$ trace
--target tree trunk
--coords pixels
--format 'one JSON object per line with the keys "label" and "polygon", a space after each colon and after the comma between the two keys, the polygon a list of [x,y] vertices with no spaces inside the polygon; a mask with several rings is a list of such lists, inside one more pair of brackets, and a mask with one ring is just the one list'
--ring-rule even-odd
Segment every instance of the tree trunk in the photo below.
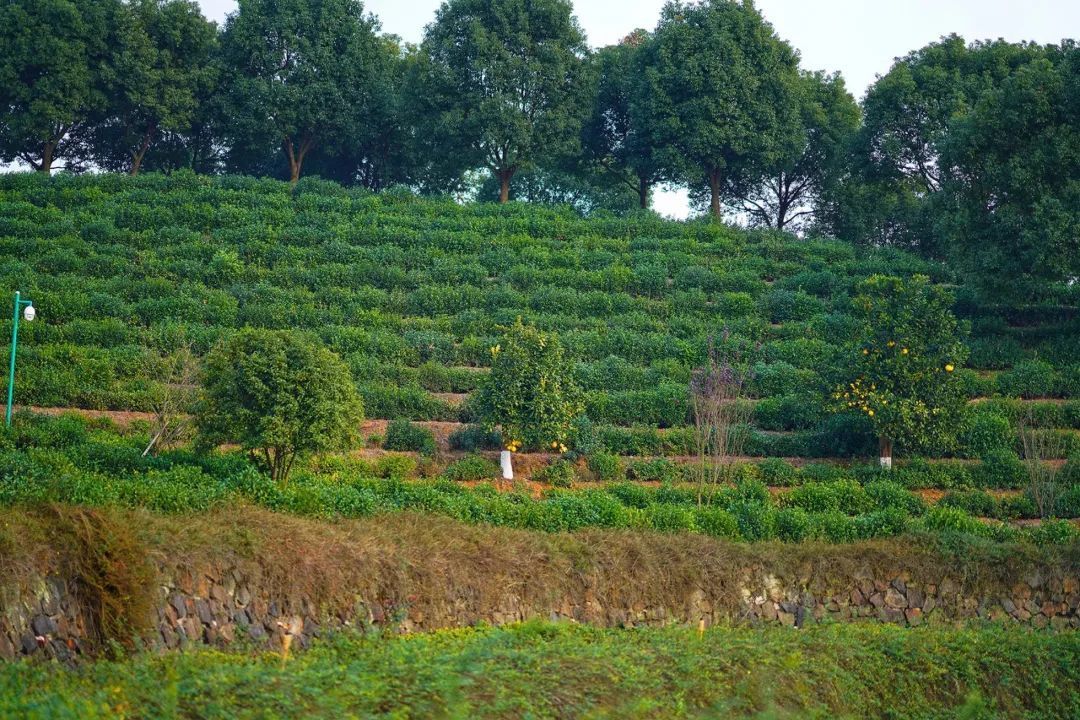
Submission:
{"label": "tree trunk", "polygon": [[302,140],[299,148],[295,149],[294,148],[291,138],[286,137],[283,142],[284,148],[289,162],[290,176],[290,184],[295,185],[299,180],[305,156],[312,143],[310,139],[306,138]]}
{"label": "tree trunk", "polygon": [[41,161],[38,167],[38,171],[47,175],[51,174],[51,169],[54,159],[54,154],[56,146],[56,143],[49,141],[44,144]]}
{"label": "tree trunk", "polygon": [[885,470],[892,470],[892,465],[893,444],[891,439],[882,435],[879,439],[879,457],[880,467]]}
{"label": "tree trunk", "polygon": [[508,203],[509,195],[510,182],[514,174],[514,169],[501,169],[496,172],[500,182],[500,193],[499,202],[502,204]]}
{"label": "tree trunk", "polygon": [[713,169],[709,174],[710,189],[711,193],[710,204],[710,213],[717,222],[721,219],[720,204],[720,171]]}
{"label": "tree trunk", "polygon": [[143,160],[151,142],[152,131],[148,130],[144,135],[140,146],[133,156],[131,167],[129,173],[132,176],[138,176]]}
{"label": "tree trunk", "polygon": [[648,209],[649,201],[649,181],[644,177],[639,177],[639,185],[638,189],[639,199],[639,205],[642,210]]}

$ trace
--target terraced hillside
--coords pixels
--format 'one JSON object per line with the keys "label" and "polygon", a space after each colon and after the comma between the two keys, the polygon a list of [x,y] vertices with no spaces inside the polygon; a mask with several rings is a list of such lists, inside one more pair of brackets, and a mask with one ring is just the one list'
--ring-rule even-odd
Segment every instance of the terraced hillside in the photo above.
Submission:
{"label": "terraced hillside", "polygon": [[[187,342],[201,355],[229,330],[244,326],[301,329],[318,336],[350,364],[370,418],[463,422],[471,420],[467,399],[490,362],[489,348],[515,317],[558,332],[587,396],[587,411],[608,450],[625,455],[683,454],[689,451],[687,385],[690,369],[704,359],[709,340],[725,329],[759,343],[753,393],[756,397],[748,455],[842,458],[872,453],[872,440],[859,418],[826,414],[822,371],[852,327],[846,308],[854,283],[872,274],[927,274],[940,283],[956,281],[949,269],[900,252],[698,223],[667,222],[649,215],[584,219],[567,210],[458,204],[397,194],[372,195],[317,181],[302,181],[293,194],[286,183],[245,178],[165,177],[71,177],[43,179],[25,174],[0,178],[0,252],[4,287],[19,288],[36,303],[42,321],[23,327],[16,403],[121,410],[148,410],[165,355]],[[1013,308],[979,305],[960,287],[955,311],[972,322],[970,367],[962,370],[972,399],[999,396],[1033,398],[1036,422],[1064,433],[1067,452],[1080,425],[1080,327],[1075,291],[1053,306]],[[977,410],[1014,419],[1023,411],[1015,402],[980,403]],[[984,454],[984,443],[966,454]]]}

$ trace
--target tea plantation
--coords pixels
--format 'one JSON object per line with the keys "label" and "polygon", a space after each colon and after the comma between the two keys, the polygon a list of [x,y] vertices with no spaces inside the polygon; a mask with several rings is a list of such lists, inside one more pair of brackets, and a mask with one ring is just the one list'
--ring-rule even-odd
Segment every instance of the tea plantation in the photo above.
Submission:
{"label": "tea plantation", "polygon": [[[1077,526],[1080,510],[1080,324],[1075,287],[1050,288],[1045,305],[987,306],[948,268],[902,252],[643,214],[620,217],[522,205],[465,205],[392,191],[376,195],[306,178],[298,183],[177,173],[169,177],[0,175],[0,283],[33,300],[39,319],[21,324],[14,423],[0,432],[0,566],[29,609],[0,617],[0,653],[32,659],[0,667],[0,712],[27,717],[224,717],[377,715],[519,717],[841,716],[856,709],[885,717],[1067,717],[1075,702]],[[361,441],[341,451],[306,453],[288,479],[272,480],[236,446],[199,443],[190,431],[150,451],[163,396],[179,398],[173,411],[185,418],[203,376],[177,375],[176,357],[190,350],[197,362],[251,327],[285,331],[344,360],[364,405]],[[967,398],[953,451],[919,455],[900,445],[893,470],[878,467],[876,438],[866,413],[838,412],[829,399],[856,326],[851,299],[864,279],[921,274],[952,293],[970,360],[953,371]],[[843,586],[832,600],[793,595],[817,621],[794,637],[776,622],[803,612],[788,600],[727,599],[760,621],[771,606],[773,627],[670,627],[677,619],[642,619],[651,629],[582,628],[542,623],[392,636],[442,609],[486,598],[468,624],[502,622],[503,577],[531,576],[540,594],[579,593],[607,567],[613,584],[681,613],[689,587],[733,588],[710,573],[738,546],[760,554],[731,562],[787,575],[817,567],[817,587]],[[519,454],[519,481],[500,482],[494,451],[517,443],[480,424],[477,398],[506,334],[520,320],[559,339],[584,407],[563,447]],[[749,369],[740,453],[715,486],[700,484],[690,380],[719,338],[741,343]],[[926,613],[934,628],[831,623],[832,616],[920,625]],[[316,625],[332,604],[358,627]],[[954,575],[971,580],[961,594],[935,590]],[[241,566],[262,579],[259,589],[237,586]],[[1032,475],[1039,466],[1054,469],[1052,492]],[[80,610],[51,592],[58,574]],[[1034,465],[1021,437],[1042,438]],[[184,649],[168,655],[129,652],[146,646]],[[463,553],[456,564],[436,556],[446,548]],[[180,580],[196,566],[205,580]],[[199,588],[212,575],[227,584]]]}
{"label": "tea plantation", "polygon": [[[848,300],[856,283],[872,274],[928,274],[936,283],[956,283],[950,269],[895,251],[766,232],[747,232],[711,223],[674,223],[648,215],[583,219],[570,211],[524,206],[470,206],[391,193],[376,195],[306,179],[292,193],[287,183],[234,177],[210,178],[181,173],[170,177],[40,177],[10,174],[0,179],[0,249],[4,287],[20,287],[39,310],[41,321],[22,328],[17,404],[145,411],[162,376],[162,358],[183,343],[201,354],[239,327],[288,328],[315,336],[346,360],[360,390],[368,418],[471,421],[470,407],[459,395],[475,390],[501,332],[517,318],[558,333],[586,397],[586,412],[604,449],[621,455],[689,454],[687,383],[691,368],[703,362],[710,340],[726,330],[755,344],[754,405],[747,455],[760,456],[845,457],[872,455],[874,441],[860,417],[828,413],[826,368],[851,331]],[[958,286],[955,311],[971,327],[969,366],[961,370],[969,396],[1031,399],[1035,423],[1063,436],[1064,456],[1075,446],[1080,414],[1080,325],[1075,288],[1061,288],[1056,302],[1030,307],[989,307]],[[960,455],[977,458],[1016,444],[1004,424],[1027,412],[1013,400],[976,405]]]}

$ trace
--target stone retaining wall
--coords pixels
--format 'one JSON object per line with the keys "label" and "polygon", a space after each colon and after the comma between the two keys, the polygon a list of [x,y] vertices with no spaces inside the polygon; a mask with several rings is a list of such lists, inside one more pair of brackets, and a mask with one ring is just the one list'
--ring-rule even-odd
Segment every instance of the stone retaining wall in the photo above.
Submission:
{"label": "stone retaining wall", "polygon": [[[868,570],[821,588],[805,578],[780,579],[761,566],[746,569],[732,599],[731,588],[698,587],[686,597],[673,598],[666,606],[648,606],[602,597],[583,579],[578,590],[547,606],[528,606],[513,592],[504,593],[496,609],[481,611],[465,596],[453,597],[426,614],[404,602],[357,597],[352,605],[325,613],[305,598],[288,598],[232,566],[179,572],[163,570],[155,631],[146,641],[154,648],[175,648],[190,644],[227,645],[239,639],[279,648],[287,635],[293,637],[293,646],[306,647],[323,629],[353,626],[391,626],[403,633],[483,623],[500,624],[535,618],[575,621],[607,626],[737,623],[778,623],[795,627],[821,621],[869,621],[913,625],[929,622],[954,622],[979,618],[990,621],[1023,623],[1039,628],[1063,630],[1080,628],[1080,577],[1031,571],[1008,590],[987,593],[968,588],[958,578],[942,577],[932,582],[917,582],[907,571],[880,578]],[[51,576],[24,590],[0,596],[0,658],[11,659],[32,654],[71,662],[88,650],[86,621],[77,594],[66,580]]]}

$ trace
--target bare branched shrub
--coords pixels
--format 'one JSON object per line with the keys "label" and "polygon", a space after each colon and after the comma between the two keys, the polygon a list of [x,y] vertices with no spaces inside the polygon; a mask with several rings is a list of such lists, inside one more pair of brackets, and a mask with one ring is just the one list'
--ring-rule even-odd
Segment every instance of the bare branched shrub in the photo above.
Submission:
{"label": "bare branched shrub", "polygon": [[1050,430],[1043,430],[1036,427],[1030,409],[1027,416],[1018,422],[1018,434],[1022,445],[1023,459],[1029,482],[1028,490],[1035,504],[1040,517],[1047,518],[1053,515],[1059,498],[1063,489],[1058,477],[1060,466],[1052,461],[1064,457],[1065,441],[1061,434]]}
{"label": "bare branched shrub", "polygon": [[151,439],[143,452],[144,456],[172,448],[189,438],[192,429],[190,413],[197,385],[199,362],[188,344],[182,346],[164,359],[165,367],[160,387],[154,398],[152,410],[154,416],[151,425]]}
{"label": "bare branched shrub", "polygon": [[752,378],[740,351],[731,340],[730,333],[725,329],[719,347],[710,339],[707,363],[692,372],[689,387],[690,402],[694,418],[694,435],[697,454],[698,502],[703,500],[705,486],[721,483],[730,471],[733,460],[740,455],[746,440],[745,425],[749,419],[750,407],[746,399],[747,385]]}

